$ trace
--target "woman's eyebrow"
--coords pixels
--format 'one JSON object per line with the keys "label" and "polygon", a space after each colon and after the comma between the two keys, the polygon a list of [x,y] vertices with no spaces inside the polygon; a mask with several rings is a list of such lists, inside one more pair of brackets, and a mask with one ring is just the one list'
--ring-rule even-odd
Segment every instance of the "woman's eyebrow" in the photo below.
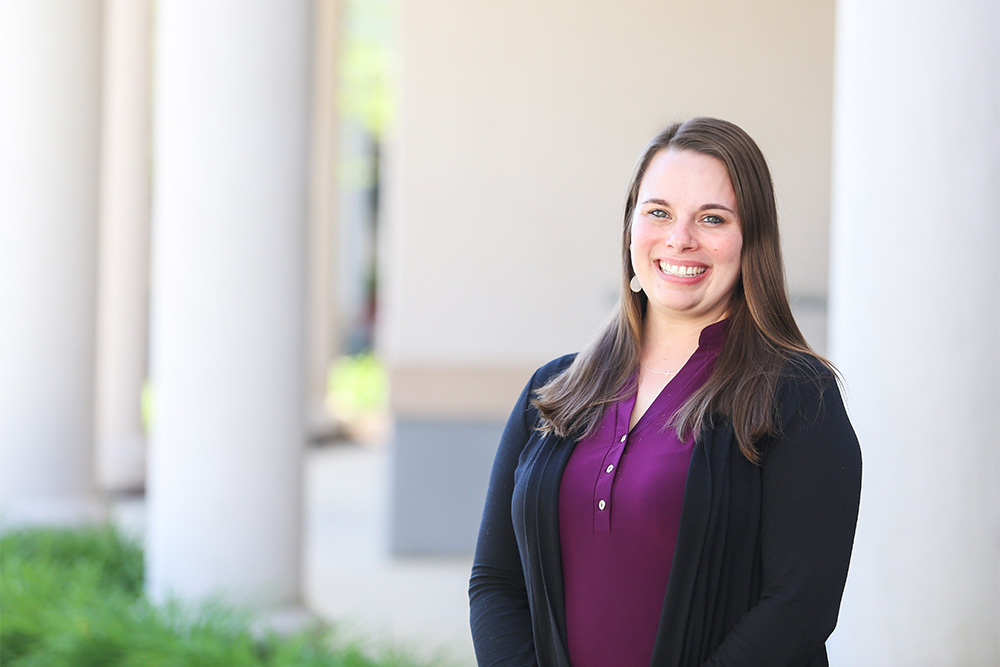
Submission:
{"label": "woman's eyebrow", "polygon": [[735,214],[733,210],[727,206],[721,204],[715,203],[708,203],[699,207],[699,211],[709,210],[714,209],[719,209],[724,210],[730,213]]}
{"label": "woman's eyebrow", "polygon": [[[726,211],[735,215],[735,211],[729,207],[718,203],[706,203],[699,207],[698,211],[713,210],[717,209]],[[668,201],[658,198],[650,198],[643,201],[640,205],[655,204],[668,207],[670,206]]]}

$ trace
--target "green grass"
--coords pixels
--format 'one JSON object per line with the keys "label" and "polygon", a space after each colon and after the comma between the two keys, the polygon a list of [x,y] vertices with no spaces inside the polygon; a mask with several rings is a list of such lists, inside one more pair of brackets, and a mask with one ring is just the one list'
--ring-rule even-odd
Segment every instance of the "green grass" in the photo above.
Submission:
{"label": "green grass", "polygon": [[143,558],[141,549],[110,526],[75,529],[21,529],[6,531],[0,538],[0,664],[11,667],[381,667],[426,664],[388,648],[373,653],[363,642],[340,637],[329,628],[315,627],[290,636],[253,633],[250,614],[218,605],[186,606],[174,602],[158,608],[146,599],[143,592]]}

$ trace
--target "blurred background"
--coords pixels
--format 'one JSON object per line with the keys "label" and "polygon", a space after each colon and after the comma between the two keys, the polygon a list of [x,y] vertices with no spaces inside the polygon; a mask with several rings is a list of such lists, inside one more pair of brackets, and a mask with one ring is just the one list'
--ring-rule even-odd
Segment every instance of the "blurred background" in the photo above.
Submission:
{"label": "blurred background", "polygon": [[830,643],[831,661],[843,665],[1000,665],[1000,5],[994,0],[624,0],[620,2],[417,0],[0,0],[0,512],[5,526],[118,521],[144,542],[147,591],[152,598],[222,595],[293,616],[302,610],[471,658],[465,587],[492,457],[507,413],[535,367],[583,347],[618,299],[620,214],[632,168],[647,140],[666,124],[704,114],[742,125],[764,150],[775,180],[792,305],[810,344],[840,367],[866,462],[861,518],[840,624]]}

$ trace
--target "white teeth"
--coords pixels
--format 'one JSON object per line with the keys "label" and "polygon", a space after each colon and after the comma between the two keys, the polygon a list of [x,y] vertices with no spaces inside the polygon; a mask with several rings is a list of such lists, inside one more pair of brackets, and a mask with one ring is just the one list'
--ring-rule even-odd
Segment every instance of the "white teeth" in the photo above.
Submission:
{"label": "white teeth", "polygon": [[679,265],[673,265],[660,261],[659,264],[660,270],[667,274],[682,277],[689,277],[699,275],[706,271],[706,267],[699,267]]}

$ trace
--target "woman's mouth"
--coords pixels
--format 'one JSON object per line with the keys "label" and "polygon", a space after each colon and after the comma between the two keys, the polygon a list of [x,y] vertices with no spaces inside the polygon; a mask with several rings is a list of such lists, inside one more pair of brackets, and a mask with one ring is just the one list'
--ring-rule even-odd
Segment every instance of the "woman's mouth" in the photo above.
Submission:
{"label": "woman's mouth", "polygon": [[690,277],[700,275],[706,271],[708,267],[702,266],[692,266],[671,264],[661,260],[658,263],[659,268],[664,274],[680,277]]}

